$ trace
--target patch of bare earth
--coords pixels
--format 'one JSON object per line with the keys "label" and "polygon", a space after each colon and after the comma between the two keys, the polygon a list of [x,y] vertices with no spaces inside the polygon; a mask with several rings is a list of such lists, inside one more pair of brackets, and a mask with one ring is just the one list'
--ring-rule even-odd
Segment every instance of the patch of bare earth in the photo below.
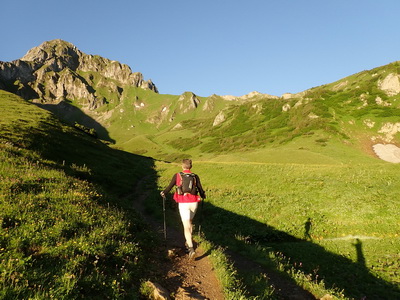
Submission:
{"label": "patch of bare earth", "polygon": [[[159,249],[160,255],[166,257],[164,260],[160,259],[158,269],[163,277],[162,282],[158,283],[169,293],[170,299],[183,300],[190,300],[194,299],[199,300],[225,300],[221,285],[215,274],[207,253],[204,253],[201,247],[197,247],[195,257],[190,260],[185,252],[183,233],[170,226],[167,230],[167,238],[164,245]],[[143,202],[147,197],[146,193],[140,190],[140,183],[135,193],[138,197],[134,205],[135,209],[142,214],[142,217],[152,226],[155,231],[159,233],[160,237],[164,240],[164,231],[162,222],[158,222],[153,219],[144,213]]]}
{"label": "patch of bare earth", "polygon": [[[167,239],[167,244],[170,260],[169,264],[167,264],[168,269],[165,278],[166,288],[171,291],[175,299],[179,300],[194,299],[200,299],[221,300],[225,299],[223,294],[221,285],[216,276],[210,261],[206,253],[204,253],[201,247],[196,249],[196,256],[190,260],[184,250],[178,246],[184,241],[178,236],[175,235],[178,233],[169,231],[169,236]],[[179,245],[174,245],[178,243]]]}

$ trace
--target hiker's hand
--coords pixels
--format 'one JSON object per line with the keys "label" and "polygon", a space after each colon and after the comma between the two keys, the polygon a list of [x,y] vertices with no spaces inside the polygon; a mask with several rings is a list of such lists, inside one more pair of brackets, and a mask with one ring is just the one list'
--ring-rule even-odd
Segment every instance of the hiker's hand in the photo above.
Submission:
{"label": "hiker's hand", "polygon": [[163,191],[161,191],[160,194],[162,197],[165,197],[165,195]]}

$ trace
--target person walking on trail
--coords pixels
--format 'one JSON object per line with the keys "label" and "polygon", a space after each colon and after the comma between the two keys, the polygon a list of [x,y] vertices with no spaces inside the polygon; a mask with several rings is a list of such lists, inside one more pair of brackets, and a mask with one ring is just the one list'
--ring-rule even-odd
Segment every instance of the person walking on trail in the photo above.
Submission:
{"label": "person walking on trail", "polygon": [[206,198],[205,192],[202,187],[199,176],[191,172],[192,164],[192,160],[188,159],[183,159],[182,164],[182,172],[174,174],[169,185],[160,193],[162,197],[169,193],[172,188],[176,185],[176,189],[173,198],[178,204],[180,216],[183,226],[186,243],[188,248],[189,258],[193,258],[195,254],[192,237],[193,226],[192,221],[194,217],[200,201]]}

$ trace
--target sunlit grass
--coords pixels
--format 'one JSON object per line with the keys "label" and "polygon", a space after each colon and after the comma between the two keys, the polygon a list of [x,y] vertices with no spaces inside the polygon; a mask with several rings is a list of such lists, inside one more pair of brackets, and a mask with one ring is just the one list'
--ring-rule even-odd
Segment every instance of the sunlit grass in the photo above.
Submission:
{"label": "sunlit grass", "polygon": [[[383,298],[389,298],[400,293],[394,289],[380,287],[382,281],[393,287],[398,286],[400,281],[398,269],[400,261],[399,213],[400,185],[396,179],[399,173],[399,166],[386,163],[376,164],[320,165],[241,163],[208,163],[195,161],[193,171],[200,175],[207,194],[203,224],[206,237],[218,245],[227,246],[266,266],[284,272],[296,281],[299,285],[321,298],[325,293],[335,295],[339,298],[349,298],[366,295],[379,295]],[[159,163],[158,168],[161,175],[159,185],[164,187],[179,165]],[[375,283],[366,284],[359,278],[364,278]],[[357,287],[352,287],[350,281]],[[351,274],[357,273],[356,278]]]}

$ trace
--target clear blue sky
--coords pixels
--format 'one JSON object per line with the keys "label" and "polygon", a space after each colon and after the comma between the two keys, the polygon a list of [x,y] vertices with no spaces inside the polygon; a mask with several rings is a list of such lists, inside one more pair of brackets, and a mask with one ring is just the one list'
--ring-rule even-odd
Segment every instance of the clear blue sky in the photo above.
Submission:
{"label": "clear blue sky", "polygon": [[208,96],[212,94],[240,96],[255,91],[279,96],[285,92],[296,93],[315,86],[333,82],[354,73],[384,65],[400,59],[400,0],[248,0],[244,1],[204,0],[200,1],[188,0],[117,0],[113,1],[95,0],[71,0],[67,1],[41,0],[2,1],[0,22],[1,32],[0,61],[9,61],[20,58],[31,48],[39,45],[45,41],[59,38],[72,43],[87,54],[96,54],[129,65],[134,72],[142,72],[146,80],[151,78],[162,94],[180,94],[186,91],[191,91],[200,96]]}

